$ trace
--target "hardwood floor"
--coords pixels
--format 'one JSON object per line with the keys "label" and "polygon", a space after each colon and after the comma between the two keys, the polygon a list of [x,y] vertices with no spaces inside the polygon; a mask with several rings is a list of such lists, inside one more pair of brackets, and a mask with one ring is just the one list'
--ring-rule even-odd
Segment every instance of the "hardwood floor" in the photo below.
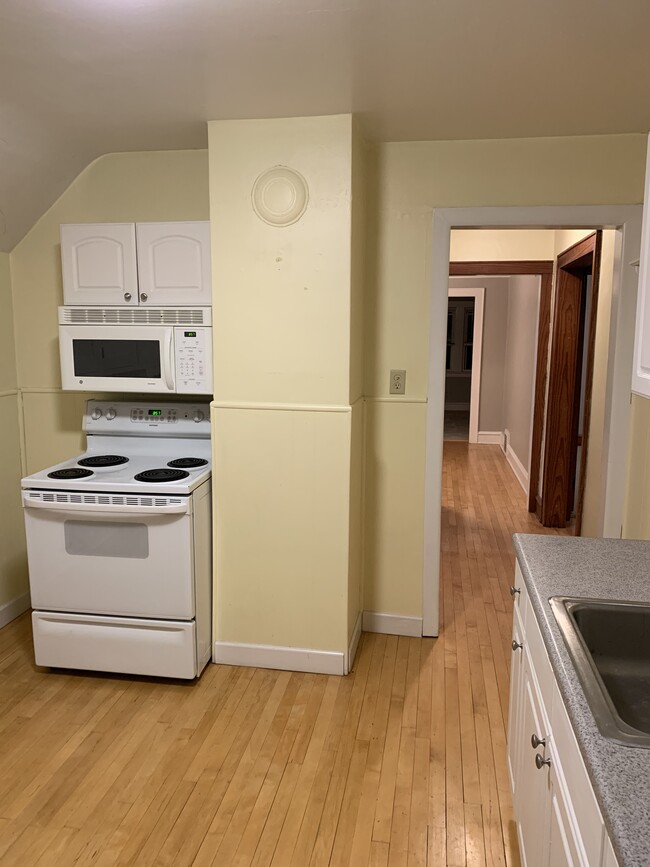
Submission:
{"label": "hardwood floor", "polygon": [[519,865],[505,761],[511,603],[508,591],[514,566],[510,533],[543,530],[525,511],[525,497],[498,447],[445,443],[443,532],[442,631],[438,640],[364,634],[352,675],[345,678],[210,665],[197,683],[160,682],[148,679],[50,672],[34,667],[28,615],[0,630],[0,865],[11,865],[139,865],[192,865],[301,867],[326,865],[436,867],[463,865]]}

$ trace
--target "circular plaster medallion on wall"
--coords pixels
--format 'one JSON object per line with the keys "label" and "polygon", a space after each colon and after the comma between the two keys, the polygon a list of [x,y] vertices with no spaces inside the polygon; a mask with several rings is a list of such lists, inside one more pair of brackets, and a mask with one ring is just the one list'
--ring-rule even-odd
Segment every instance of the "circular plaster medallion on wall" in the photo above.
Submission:
{"label": "circular plaster medallion on wall", "polygon": [[295,170],[285,166],[275,166],[259,175],[252,188],[252,202],[253,208],[258,217],[269,225],[281,227],[290,225],[298,221],[304,213],[307,206],[309,193],[307,184],[303,176]]}

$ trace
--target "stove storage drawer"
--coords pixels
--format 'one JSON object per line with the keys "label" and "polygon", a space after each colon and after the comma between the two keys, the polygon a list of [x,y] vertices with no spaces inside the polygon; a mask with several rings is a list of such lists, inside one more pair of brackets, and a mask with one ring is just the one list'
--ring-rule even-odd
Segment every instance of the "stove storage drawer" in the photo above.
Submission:
{"label": "stove storage drawer", "polygon": [[48,509],[32,507],[26,502],[25,518],[31,598],[34,609],[131,617],[191,620],[195,613],[194,582],[194,539],[192,514],[147,514],[107,507],[105,511],[75,510],[63,504]]}
{"label": "stove storage drawer", "polygon": [[68,668],[175,678],[191,679],[197,676],[195,624],[178,621],[92,616],[36,611],[32,613],[36,665],[60,668]]}

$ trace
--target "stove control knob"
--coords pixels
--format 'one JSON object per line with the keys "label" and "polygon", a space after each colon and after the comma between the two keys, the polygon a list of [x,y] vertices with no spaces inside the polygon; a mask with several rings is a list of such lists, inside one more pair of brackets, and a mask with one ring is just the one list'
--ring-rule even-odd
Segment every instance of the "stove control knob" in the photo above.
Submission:
{"label": "stove control knob", "polygon": [[91,416],[92,420],[97,420],[101,418],[102,416],[102,411],[100,408],[96,407],[92,409]]}
{"label": "stove control knob", "polygon": [[201,410],[196,410],[193,415],[193,420],[196,424],[197,423],[201,422],[204,418],[204,414]]}
{"label": "stove control knob", "polygon": [[106,417],[107,421],[109,421],[113,420],[116,416],[116,410],[113,408],[109,408],[106,412]]}

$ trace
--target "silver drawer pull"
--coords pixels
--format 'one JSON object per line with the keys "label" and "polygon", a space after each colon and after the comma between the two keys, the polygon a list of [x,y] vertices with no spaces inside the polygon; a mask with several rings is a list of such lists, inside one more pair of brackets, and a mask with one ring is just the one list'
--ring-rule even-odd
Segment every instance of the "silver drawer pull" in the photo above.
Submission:
{"label": "silver drawer pull", "polygon": [[535,756],[535,764],[538,770],[541,770],[545,766],[551,766],[551,759],[549,758],[547,759],[543,758],[541,754],[537,753]]}
{"label": "silver drawer pull", "polygon": [[511,645],[513,652],[517,650],[519,650],[523,648],[523,643],[521,643],[513,639]]}
{"label": "silver drawer pull", "polygon": [[531,739],[531,745],[533,749],[537,749],[537,748],[546,746],[546,739],[540,739],[536,734],[532,734]]}
{"label": "silver drawer pull", "polygon": [[514,586],[510,586],[509,590],[510,594],[513,598],[517,595],[521,593],[520,589]]}

